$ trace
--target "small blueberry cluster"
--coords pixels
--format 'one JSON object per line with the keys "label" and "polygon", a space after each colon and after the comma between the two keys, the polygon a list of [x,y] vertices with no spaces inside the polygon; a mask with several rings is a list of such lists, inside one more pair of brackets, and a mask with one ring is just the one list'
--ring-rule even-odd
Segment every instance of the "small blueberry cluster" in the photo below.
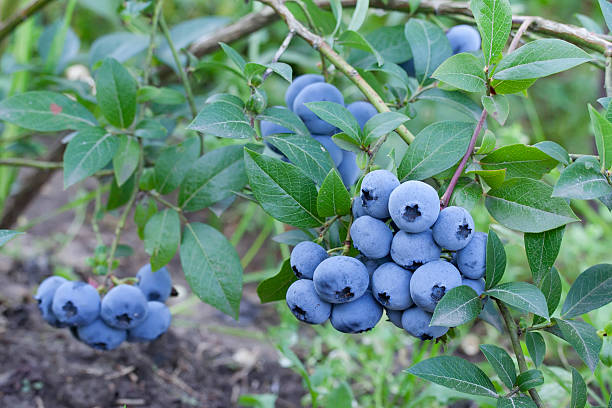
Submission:
{"label": "small blueberry cluster", "polygon": [[[344,183],[348,187],[352,186],[358,178],[360,170],[356,162],[356,153],[342,149],[336,145],[332,139],[332,135],[340,132],[336,127],[321,119],[312,112],[305,104],[310,102],[329,101],[344,105],[344,99],[342,94],[335,86],[325,82],[323,75],[305,74],[296,78],[288,88],[285,97],[286,106],[302,119],[314,139],[318,141],[327,151],[332,159]],[[362,128],[369,119],[378,112],[369,102],[357,101],[346,106]],[[276,134],[287,134],[294,133],[289,129],[268,121],[261,121],[260,127],[263,138]],[[270,144],[267,144],[274,152],[283,156],[283,160],[287,160],[280,150]]]}
{"label": "small blueberry cluster", "polygon": [[312,324],[321,324],[329,318],[333,327],[344,333],[358,333],[372,329],[380,319],[384,308],[390,321],[410,334],[423,340],[439,338],[448,331],[447,327],[430,326],[433,311],[446,292],[461,285],[471,286],[480,296],[485,288],[486,251],[487,233],[475,232],[474,222],[469,212],[462,207],[450,206],[440,211],[440,201],[435,189],[422,181],[408,181],[401,184],[394,174],[386,170],[376,170],[367,174],[362,181],[360,195],[353,203],[353,215],[355,219],[349,230],[353,245],[360,253],[357,257],[341,256],[329,256],[325,249],[313,242],[301,242],[293,249],[290,259],[291,267],[299,280],[293,283],[288,290],[286,300],[290,309],[299,320]]}
{"label": "small blueberry cluster", "polygon": [[44,320],[51,325],[58,328],[69,327],[75,337],[92,348],[102,350],[111,350],[117,348],[123,341],[136,342],[145,342],[154,340],[167,331],[171,321],[170,311],[164,303],[172,291],[171,276],[165,267],[153,272],[149,263],[137,272],[137,285],[122,284],[115,286],[102,298],[92,285],[82,282],[69,281],[60,276],[51,276],[41,283],[34,298],[38,301],[38,306]]}

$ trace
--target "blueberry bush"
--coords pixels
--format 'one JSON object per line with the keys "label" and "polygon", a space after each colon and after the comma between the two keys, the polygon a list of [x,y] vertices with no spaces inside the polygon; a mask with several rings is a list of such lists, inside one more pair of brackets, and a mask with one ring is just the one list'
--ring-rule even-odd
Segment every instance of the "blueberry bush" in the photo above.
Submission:
{"label": "blueberry bush", "polygon": [[[94,252],[82,262],[89,272],[87,283],[53,275],[41,282],[34,296],[44,320],[55,328],[69,328],[75,339],[99,350],[112,350],[127,342],[152,342],[170,329],[171,313],[165,303],[175,292],[167,265],[178,256],[185,281],[200,300],[238,319],[247,262],[218,227],[221,215],[239,201],[262,207],[279,232],[273,239],[284,246],[280,268],[260,281],[257,291],[261,303],[282,301],[297,320],[313,325],[314,337],[344,339],[372,330],[385,318],[396,328],[393,338],[412,336],[413,358],[393,391],[382,391],[384,376],[376,384],[373,406],[425,406],[421,396],[411,403],[404,389],[417,390],[425,380],[468,396],[486,407],[552,407],[539,391],[557,376],[546,364],[547,345],[569,345],[580,359],[566,365],[571,381],[562,382],[572,408],[610,406],[612,351],[612,319],[591,316],[612,302],[612,263],[598,263],[570,273],[556,267],[567,225],[583,222],[608,230],[612,196],[612,41],[597,21],[602,19],[612,31],[612,2],[598,0],[598,16],[576,15],[583,28],[533,16],[514,15],[511,0],[431,1],[257,0],[251,13],[234,24],[222,17],[200,17],[169,26],[163,0],[121,2],[116,9],[128,30],[97,37],[85,55],[79,55],[80,40],[71,28],[77,0],[66,0],[64,16],[42,30],[34,24],[36,13],[50,1],[38,0],[0,23],[0,38],[12,41],[13,52],[2,57],[2,68],[13,73],[9,84],[1,84],[0,206],[4,207],[0,245],[29,230],[17,222],[22,211],[39,194],[46,170],[62,170],[64,189],[84,182],[94,186],[82,200],[96,203],[91,227],[99,243]],[[544,82],[564,81],[563,71],[586,68],[590,76],[602,76],[601,95],[590,95],[586,106],[567,95],[546,99],[557,116],[574,115],[590,120],[592,153],[579,154],[544,136],[555,124],[532,119],[533,138],[513,137],[512,109],[535,111],[532,90]],[[302,376],[309,393],[305,405],[351,406],[353,392],[344,381],[321,398],[311,375],[288,345],[279,341],[279,351]],[[500,331],[503,342],[480,342],[479,349],[487,364],[477,364],[452,351],[479,319]],[[150,260],[134,277],[120,278],[121,256],[132,249],[120,240],[132,218]],[[283,38],[266,54],[248,53],[233,43],[270,24]],[[518,241],[526,253],[530,274],[507,273],[514,260],[505,247]],[[97,223],[108,214],[116,215],[113,241],[103,243]],[[265,396],[243,396],[244,405],[271,406]],[[47,153],[35,139],[41,134],[57,143]],[[27,168],[42,172],[24,181],[16,169]]]}

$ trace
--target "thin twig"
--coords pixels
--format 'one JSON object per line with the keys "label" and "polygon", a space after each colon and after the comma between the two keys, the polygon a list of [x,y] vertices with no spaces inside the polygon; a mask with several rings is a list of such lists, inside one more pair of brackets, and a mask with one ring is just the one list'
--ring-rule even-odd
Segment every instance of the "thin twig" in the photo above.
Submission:
{"label": "thin twig", "polygon": [[507,51],[507,55],[513,52],[518,46],[521,38],[533,21],[533,19],[532,18],[528,18],[523,21],[523,22],[518,29]]}
{"label": "thin twig", "polygon": [[52,2],[54,0],[33,0],[32,2],[9,18],[3,22],[0,26],[0,42],[7,36],[14,31],[17,27],[31,16]]}
{"label": "thin twig", "polygon": [[149,44],[145,60],[144,68],[143,81],[143,85],[148,85],[149,81],[150,69],[152,61],[154,51],[156,43],[156,36],[159,19],[163,6],[163,0],[157,0],[155,6],[152,22]]}
{"label": "thin twig", "polygon": [[441,208],[447,207],[449,203],[455,187],[466,165],[468,160],[473,153],[477,138],[479,134],[482,129],[484,124],[487,117],[487,112],[484,108],[475,129],[466,152],[458,167],[454,173],[447,189],[443,195],[441,199]]}
{"label": "thin twig", "polygon": [[41,169],[49,170],[54,169],[63,169],[63,162],[41,161],[22,158],[4,158],[0,160],[0,166],[19,167],[27,167]]}
{"label": "thin twig", "polygon": [[[274,56],[272,63],[277,63],[282,55],[287,49],[291,42],[295,34],[295,31],[290,30],[286,37],[277,51]],[[264,73],[262,77],[262,82],[266,80],[273,71],[269,67]]]}
{"label": "thin twig", "polygon": [[606,59],[605,64],[605,89],[607,98],[612,96],[612,47],[610,47],[606,50],[605,55]]}

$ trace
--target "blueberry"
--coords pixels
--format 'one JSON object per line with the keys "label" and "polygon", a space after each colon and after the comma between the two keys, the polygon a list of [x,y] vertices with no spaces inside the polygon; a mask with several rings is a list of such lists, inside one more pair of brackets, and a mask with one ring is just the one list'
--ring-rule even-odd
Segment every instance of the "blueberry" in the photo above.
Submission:
{"label": "blueberry", "polygon": [[383,221],[366,215],[355,220],[351,226],[350,231],[353,243],[356,249],[369,258],[375,259],[382,258],[388,255],[393,237],[393,233]]}
{"label": "blueberry", "polygon": [[353,186],[359,177],[360,171],[361,171],[357,164],[356,159],[356,154],[351,151],[343,151],[343,157],[342,161],[338,167],[338,171],[340,175],[345,186],[350,189],[351,186]]}
{"label": "blueberry", "polygon": [[351,103],[346,107],[353,115],[359,124],[362,130],[366,122],[378,113],[376,109],[371,103],[363,101],[359,101]]}
{"label": "blueberry", "polygon": [[315,289],[313,281],[309,280],[298,280],[291,284],[286,293],[286,301],[287,305],[296,318],[303,322],[311,324],[321,324],[328,320],[333,306],[320,298]]}
{"label": "blueberry", "polygon": [[409,77],[415,77],[416,73],[415,70],[414,59],[411,59],[399,64],[400,67],[404,69]]}
{"label": "blueberry", "polygon": [[302,89],[311,84],[319,82],[324,82],[324,78],[322,75],[310,74],[305,74],[295,78],[290,85],[287,90],[285,95],[285,99],[286,105],[289,109],[293,108],[295,97],[300,93]]}
{"label": "blueberry", "polygon": [[330,135],[336,130],[335,126],[328,123],[321,119],[306,106],[305,103],[312,102],[325,101],[334,102],[343,105],[344,101],[343,97],[339,90],[333,85],[323,82],[318,82],[307,86],[299,93],[295,99],[293,106],[293,111],[299,116],[310,131],[315,134],[324,135]]}
{"label": "blueberry", "polygon": [[73,282],[67,281],[58,287],[53,297],[52,310],[59,322],[72,326],[81,326],[88,325],[98,318],[100,311],[100,298],[97,290],[92,286],[83,282]]}
{"label": "blueberry", "polygon": [[413,303],[410,293],[410,281],[413,274],[392,262],[388,262],[376,269],[372,277],[372,292],[377,301],[388,309],[395,310],[403,310],[409,308]]}
{"label": "blueberry", "polygon": [[397,327],[401,329],[403,329],[401,318],[402,320],[403,310],[397,310],[385,309],[386,314],[389,321]]}
{"label": "blueberry", "polygon": [[464,277],[471,279],[478,279],[484,276],[486,269],[486,254],[487,234],[483,232],[476,232],[469,243],[462,249],[456,253],[456,260],[458,268]]}
{"label": "blueberry", "polygon": [[484,292],[485,288],[485,280],[481,278],[482,279],[470,279],[463,277],[462,280],[462,285],[468,286],[475,290],[476,292],[479,296]]}
{"label": "blueberry", "polygon": [[335,256],[327,259],[320,263],[314,271],[313,280],[316,290],[320,297],[324,300],[331,303],[344,303],[354,301],[364,294],[369,284],[369,277],[367,269],[363,263],[354,258],[346,256]]}
{"label": "blueberry", "polygon": [[313,242],[308,241],[304,241],[296,245],[292,251],[290,258],[290,264],[293,271],[298,279],[312,279],[314,271],[321,262],[329,257],[329,256],[323,247]]}
{"label": "blueberry", "polygon": [[265,120],[260,122],[260,126],[261,134],[264,137],[277,134],[290,134],[295,133],[287,128],[272,122],[266,121]]}
{"label": "blueberry", "polygon": [[44,320],[51,325],[55,327],[60,327],[62,326],[55,315],[52,310],[52,304],[54,295],[58,287],[67,282],[65,278],[58,276],[51,276],[42,281],[38,288],[34,298],[38,303],[38,307]]}
{"label": "blueberry", "polygon": [[417,307],[413,307],[405,311],[402,316],[402,326],[411,335],[422,340],[430,340],[438,338],[444,335],[448,331],[448,327],[436,326],[430,326],[432,316],[433,315]]}
{"label": "blueberry", "polygon": [[420,181],[411,180],[403,183],[392,192],[389,198],[389,212],[393,220],[399,228],[405,231],[413,233],[423,232],[431,227],[435,222],[440,212],[440,202],[436,190],[427,184]]}
{"label": "blueberry", "polygon": [[375,218],[384,219],[389,217],[389,198],[392,192],[400,185],[399,181],[395,175],[389,171],[385,170],[376,170],[367,174],[362,180],[360,196],[364,208],[367,214]]}
{"label": "blueberry", "polygon": [[153,272],[150,264],[147,264],[141,267],[136,276],[138,281],[137,286],[143,293],[148,301],[154,301],[165,302],[172,292],[172,283],[170,274],[166,267],[165,267]]}
{"label": "blueberry", "polygon": [[352,207],[352,214],[354,219],[367,215],[363,206],[361,198],[357,198],[353,200]]}
{"label": "blueberry", "polygon": [[330,136],[320,135],[312,135],[314,139],[318,141],[325,149],[329,154],[336,167],[342,162],[343,158],[343,153],[341,149],[336,145]]}
{"label": "blueberry", "polygon": [[461,207],[452,206],[446,208],[440,212],[439,216],[432,229],[434,240],[442,247],[451,251],[457,251],[466,247],[472,239],[475,231],[474,222],[471,216],[467,210]]}
{"label": "blueberry", "polygon": [[133,342],[143,342],[152,341],[156,339],[166,332],[170,326],[171,320],[171,315],[170,311],[166,305],[157,301],[148,301],[147,306],[148,312],[146,318],[137,326],[128,331],[128,341]]}
{"label": "blueberry", "polygon": [[410,292],[412,299],[416,305],[428,312],[432,313],[435,309],[436,305],[445,294],[447,292],[456,287],[461,285],[461,276],[458,270],[449,262],[439,260],[427,263],[416,270],[413,275],[410,282]]}
{"label": "blueberry", "polygon": [[100,314],[105,323],[112,327],[120,329],[130,329],[135,327],[142,323],[147,316],[147,300],[142,292],[135,286],[125,284],[121,284],[111,289],[102,300]]}
{"label": "blueberry", "polygon": [[412,234],[404,231],[400,231],[395,234],[391,246],[391,256],[394,262],[406,269],[414,271],[419,267],[429,262],[434,261],[439,259],[441,254],[441,249],[435,242],[431,230],[421,232]]}
{"label": "blueberry", "polygon": [[478,51],[481,46],[481,38],[477,29],[469,25],[458,25],[449,29],[446,34],[454,54],[465,52],[471,52]]}
{"label": "blueberry", "polygon": [[332,309],[330,321],[332,326],[337,330],[344,333],[361,333],[371,330],[378,322],[382,316],[382,307],[373,297],[370,292],[367,292],[357,300],[347,303],[334,305]]}
{"label": "blueberry", "polygon": [[127,334],[125,330],[118,329],[107,326],[101,319],[97,319],[85,326],[78,327],[76,333],[76,337],[81,341],[93,348],[99,350],[112,350],[118,347],[126,338]]}
{"label": "blueberry", "polygon": [[392,262],[392,259],[388,256],[382,258],[376,259],[372,259],[368,258],[362,254],[358,254],[356,258],[363,263],[366,267],[370,279],[368,287],[368,290],[371,290],[371,284],[372,280],[371,279],[374,272],[377,268],[383,264],[388,262]]}

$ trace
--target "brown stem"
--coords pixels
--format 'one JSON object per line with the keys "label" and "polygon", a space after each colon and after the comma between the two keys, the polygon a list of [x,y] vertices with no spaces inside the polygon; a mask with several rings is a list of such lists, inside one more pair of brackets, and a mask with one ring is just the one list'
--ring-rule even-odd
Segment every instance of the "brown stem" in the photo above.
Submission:
{"label": "brown stem", "polygon": [[473,153],[477,138],[484,125],[487,115],[487,111],[483,108],[482,113],[474,131],[467,150],[458,167],[454,173],[447,189],[443,195],[441,199],[441,208],[447,207],[450,201],[453,192],[455,187],[466,165],[469,158]]}
{"label": "brown stem", "polygon": [[52,2],[54,0],[33,0],[32,2],[9,18],[4,22],[0,26],[0,42],[7,36],[14,31],[17,26],[18,26],[26,20],[31,16]]}
{"label": "brown stem", "polygon": [[[272,61],[272,63],[274,63],[278,62],[283,53],[286,51],[292,40],[295,34],[295,32],[290,30],[288,34],[277,51]],[[268,68],[264,73],[262,77],[262,82],[266,80],[269,75],[273,72],[272,69]]]}
{"label": "brown stem", "polygon": [[533,21],[533,19],[531,18],[526,18],[520,26],[515,35],[507,51],[507,55],[513,52],[518,46],[521,38]]}

